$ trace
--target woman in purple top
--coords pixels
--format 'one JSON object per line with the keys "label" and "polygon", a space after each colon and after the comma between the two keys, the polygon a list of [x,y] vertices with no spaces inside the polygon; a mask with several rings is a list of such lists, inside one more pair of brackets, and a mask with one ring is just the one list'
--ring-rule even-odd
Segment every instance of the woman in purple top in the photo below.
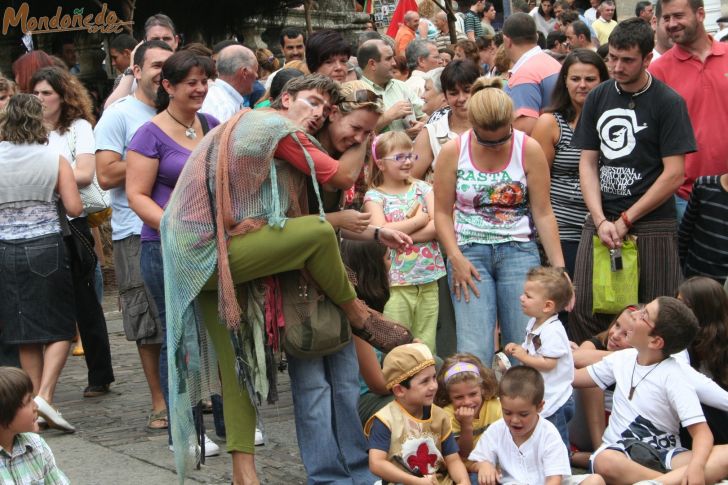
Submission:
{"label": "woman in purple top", "polygon": [[[196,55],[190,51],[183,51],[173,55],[166,60],[162,68],[156,103],[158,114],[138,129],[129,145],[126,157],[127,163],[126,189],[130,206],[143,221],[141,236],[141,269],[144,282],[148,290],[152,294],[161,321],[166,333],[163,269],[160,243],[159,226],[163,212],[185,163],[206,132],[219,124],[218,119],[198,113],[208,91],[208,80],[214,70],[211,58]],[[163,341],[159,360],[161,385],[166,403],[168,401],[166,335]],[[154,413],[150,418],[150,427],[162,429],[169,425],[166,411]],[[206,438],[205,449],[207,457],[220,452],[215,443]]]}

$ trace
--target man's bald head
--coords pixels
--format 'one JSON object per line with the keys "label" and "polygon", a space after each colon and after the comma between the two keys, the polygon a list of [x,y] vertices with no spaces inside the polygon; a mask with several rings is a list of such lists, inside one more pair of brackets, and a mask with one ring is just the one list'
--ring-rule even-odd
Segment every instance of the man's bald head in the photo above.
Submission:
{"label": "man's bald head", "polygon": [[257,61],[254,52],[250,49],[241,45],[231,45],[222,49],[219,54],[217,61],[217,68],[219,76],[222,78],[233,75],[242,67],[254,68]]}
{"label": "man's bald head", "polygon": [[221,50],[217,59],[217,68],[219,78],[230,84],[243,95],[251,94],[253,84],[257,78],[258,64],[256,57],[253,51],[246,47],[241,45],[230,45]]}

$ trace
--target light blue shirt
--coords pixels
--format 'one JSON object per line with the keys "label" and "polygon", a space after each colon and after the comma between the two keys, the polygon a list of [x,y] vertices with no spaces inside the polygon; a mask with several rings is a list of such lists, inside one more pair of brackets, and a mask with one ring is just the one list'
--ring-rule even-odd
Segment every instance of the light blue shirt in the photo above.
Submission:
{"label": "light blue shirt", "polygon": [[248,100],[244,97],[228,83],[219,78],[209,83],[208,92],[199,112],[213,116],[222,123],[231,118],[241,109],[249,105]]}
{"label": "light blue shirt", "polygon": [[[96,146],[96,151],[107,150],[119,153],[125,160],[127,147],[139,127],[153,117],[156,113],[156,109],[137,100],[132,94],[118,100],[105,110],[94,130]],[[133,235],[141,235],[142,220],[130,209],[124,185],[110,189],[112,210],[112,240],[118,241]]]}

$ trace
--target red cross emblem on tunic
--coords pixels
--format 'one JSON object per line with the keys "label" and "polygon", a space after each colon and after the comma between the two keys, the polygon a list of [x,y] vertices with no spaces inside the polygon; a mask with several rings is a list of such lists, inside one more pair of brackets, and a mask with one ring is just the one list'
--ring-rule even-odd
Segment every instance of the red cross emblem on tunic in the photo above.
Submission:
{"label": "red cross emblem on tunic", "polygon": [[416,471],[424,475],[430,474],[430,469],[433,468],[437,460],[437,455],[429,452],[429,448],[427,443],[421,443],[418,447],[415,455],[412,455],[407,458],[407,464],[411,470]]}

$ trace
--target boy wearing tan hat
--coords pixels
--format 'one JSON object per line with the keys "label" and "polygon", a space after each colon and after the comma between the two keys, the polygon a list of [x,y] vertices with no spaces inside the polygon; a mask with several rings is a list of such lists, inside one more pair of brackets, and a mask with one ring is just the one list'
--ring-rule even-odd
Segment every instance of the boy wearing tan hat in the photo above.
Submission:
{"label": "boy wearing tan hat", "polygon": [[383,371],[387,388],[391,390],[395,399],[369,419],[365,426],[365,432],[370,441],[369,460],[370,470],[386,482],[408,484],[470,484],[466,469],[459,456],[457,444],[452,434],[450,419],[444,411],[433,403],[437,388],[435,361],[426,344],[414,343],[396,347],[384,359]]}

